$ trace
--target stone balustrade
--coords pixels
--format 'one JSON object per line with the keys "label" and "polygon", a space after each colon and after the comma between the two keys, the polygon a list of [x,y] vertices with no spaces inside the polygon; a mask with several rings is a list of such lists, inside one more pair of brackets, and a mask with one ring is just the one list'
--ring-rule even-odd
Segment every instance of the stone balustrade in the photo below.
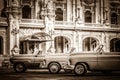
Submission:
{"label": "stone balustrade", "polygon": [[[92,23],[79,23],[75,22],[77,23],[73,22],[61,21],[55,21],[54,24],[55,28],[57,28],[61,29],[59,28],[64,29],[62,28],[67,29],[71,29],[78,28],[76,29],[81,28],[103,28],[106,26],[102,24]],[[25,27],[25,28],[30,27],[33,28],[31,27],[40,28],[44,28],[44,21],[43,20],[33,19],[21,19],[20,22],[20,27]],[[7,23],[7,19],[5,18],[0,18],[0,25],[5,26],[9,25]],[[115,28],[120,28],[120,25],[118,24],[112,24],[107,26],[112,29]]]}

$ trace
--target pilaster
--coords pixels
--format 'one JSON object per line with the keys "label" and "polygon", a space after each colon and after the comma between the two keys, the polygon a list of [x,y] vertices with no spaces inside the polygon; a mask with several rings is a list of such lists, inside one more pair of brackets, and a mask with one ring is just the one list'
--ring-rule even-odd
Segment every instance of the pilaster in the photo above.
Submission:
{"label": "pilaster", "polygon": [[[14,47],[17,47],[19,49],[19,13],[20,15],[19,10],[20,9],[18,0],[11,0],[13,1],[9,0],[8,4],[9,2],[7,9],[6,14],[7,12],[8,20],[9,34],[9,51],[11,55],[13,53],[11,52]],[[19,51],[17,52],[19,55]]]}

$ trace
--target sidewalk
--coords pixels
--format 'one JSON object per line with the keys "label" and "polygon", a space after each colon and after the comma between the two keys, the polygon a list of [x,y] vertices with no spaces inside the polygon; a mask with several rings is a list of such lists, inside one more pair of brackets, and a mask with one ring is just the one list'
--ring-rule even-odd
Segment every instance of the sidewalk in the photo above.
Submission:
{"label": "sidewalk", "polygon": [[12,67],[12,66],[9,61],[9,57],[0,56],[0,72],[7,72],[8,70],[8,72],[13,70]]}
{"label": "sidewalk", "polygon": [[13,72],[13,68],[11,67],[0,67],[0,73],[3,72]]}

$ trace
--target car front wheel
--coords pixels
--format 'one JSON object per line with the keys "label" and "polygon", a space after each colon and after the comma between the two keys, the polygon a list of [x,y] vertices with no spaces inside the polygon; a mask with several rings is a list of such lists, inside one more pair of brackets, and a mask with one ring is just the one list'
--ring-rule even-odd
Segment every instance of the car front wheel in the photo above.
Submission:
{"label": "car front wheel", "polygon": [[49,71],[49,72],[54,74],[59,72],[60,70],[60,65],[57,63],[50,63],[48,67]]}
{"label": "car front wheel", "polygon": [[26,68],[24,64],[22,63],[16,63],[15,65],[14,63],[14,68],[15,72],[20,72],[18,73],[22,72],[25,72]]}
{"label": "car front wheel", "polygon": [[77,64],[74,69],[74,73],[77,75],[85,75],[87,72],[86,66],[83,64]]}

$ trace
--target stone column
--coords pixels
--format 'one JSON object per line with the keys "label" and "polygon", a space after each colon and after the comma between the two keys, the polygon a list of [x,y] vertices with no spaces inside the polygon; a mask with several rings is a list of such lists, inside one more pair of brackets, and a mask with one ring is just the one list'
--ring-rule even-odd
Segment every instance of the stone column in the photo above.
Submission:
{"label": "stone column", "polygon": [[46,43],[46,49],[47,51],[50,47],[51,48],[51,52],[55,52],[54,47],[54,40],[53,36],[54,32],[54,22],[55,18],[54,7],[53,1],[49,0],[45,0],[44,3],[42,11],[43,9],[42,14],[44,20],[44,24],[45,28],[44,31],[51,36],[53,41],[52,40],[51,44]]}
{"label": "stone column", "polygon": [[67,21],[70,22],[72,21],[72,0],[67,0]]}
{"label": "stone column", "polygon": [[55,53],[53,52],[55,52],[54,43],[54,36],[53,38],[54,31],[54,27],[55,17],[54,6],[53,1],[49,0],[48,0],[47,7],[47,12],[48,16],[47,14],[48,21],[47,24],[46,29],[48,32],[48,34],[50,34],[52,38],[53,41],[51,43],[51,52]]}
{"label": "stone column", "polygon": [[15,0],[8,2],[12,4],[9,4],[9,6],[7,10],[8,18],[8,22],[9,26],[8,24],[9,30],[9,51],[11,55],[12,53],[12,52],[16,54],[19,54],[19,50],[18,52],[19,48],[19,13],[20,15],[19,10],[19,4],[18,0]]}

